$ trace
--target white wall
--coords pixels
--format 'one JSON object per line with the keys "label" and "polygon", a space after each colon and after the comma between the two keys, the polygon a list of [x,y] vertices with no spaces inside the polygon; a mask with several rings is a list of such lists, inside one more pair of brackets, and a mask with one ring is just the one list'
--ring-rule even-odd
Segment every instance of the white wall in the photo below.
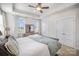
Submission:
{"label": "white wall", "polygon": [[[57,33],[56,33],[56,24],[58,20],[64,19],[64,18],[72,17],[75,21],[74,22],[76,22],[76,16],[79,17],[79,14],[77,15],[79,8],[67,9],[67,10],[63,10],[64,11],[58,12],[58,13],[51,14],[50,16],[47,17],[42,17],[42,20],[41,21],[42,21],[42,34],[50,37],[57,37]],[[79,18],[78,18],[78,20],[77,20],[77,24],[78,26],[77,27],[78,27],[78,30],[77,31],[78,33],[77,33],[77,39],[76,39],[76,35],[75,34],[76,34],[75,30],[76,31],[76,26],[74,27],[74,36],[73,39],[74,39],[74,43],[75,43],[75,48],[78,48],[79,49],[79,35],[78,35],[79,34],[79,22],[78,21],[79,21]],[[77,44],[76,43],[77,43]],[[76,46],[77,45],[77,46]]]}
{"label": "white wall", "polygon": [[14,34],[15,32],[15,16],[11,14],[6,14],[6,16],[7,24],[10,29],[10,34]]}
{"label": "white wall", "polygon": [[50,16],[51,17],[43,18],[42,21],[42,34],[48,36],[52,37],[56,37],[56,19],[55,21],[54,17]]}
{"label": "white wall", "polygon": [[47,18],[43,18],[42,20],[41,18],[41,34],[48,36],[48,19]]}

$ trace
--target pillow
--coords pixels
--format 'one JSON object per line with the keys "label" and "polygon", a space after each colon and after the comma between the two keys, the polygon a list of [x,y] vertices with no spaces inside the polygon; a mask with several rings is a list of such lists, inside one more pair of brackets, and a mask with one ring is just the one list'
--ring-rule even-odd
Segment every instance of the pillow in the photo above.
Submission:
{"label": "pillow", "polygon": [[18,55],[19,54],[18,45],[18,44],[13,38],[9,37],[8,40],[7,44],[6,42],[5,45],[5,46],[9,53],[13,54],[14,55]]}
{"label": "pillow", "polygon": [[5,37],[6,36],[0,36],[0,40],[3,40]]}
{"label": "pillow", "polygon": [[34,35],[27,36],[30,38],[30,37],[35,38],[40,37],[42,36],[38,34],[34,34]]}
{"label": "pillow", "polygon": [[14,36],[11,35],[8,37],[16,41],[17,42]]}
{"label": "pillow", "polygon": [[2,42],[3,43],[7,42],[7,39],[5,39],[5,36],[0,36],[0,44]]}

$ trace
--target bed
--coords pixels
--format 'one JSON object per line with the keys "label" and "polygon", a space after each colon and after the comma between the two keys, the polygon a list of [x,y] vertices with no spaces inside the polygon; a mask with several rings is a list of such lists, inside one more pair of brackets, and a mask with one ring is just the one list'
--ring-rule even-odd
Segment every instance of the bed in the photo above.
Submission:
{"label": "bed", "polygon": [[7,51],[11,54],[17,56],[54,56],[61,47],[61,44],[56,40],[46,37],[45,37],[41,35],[35,34],[36,35],[31,35],[27,37],[17,38],[15,38],[11,36],[8,38],[8,42],[4,44],[6,45],[3,46],[5,46]]}
{"label": "bed", "polygon": [[49,56],[50,54],[48,48],[48,46],[46,45],[35,41],[26,37],[22,38],[18,38],[17,40],[19,47],[19,56]]}
{"label": "bed", "polygon": [[30,38],[38,42],[48,45],[49,52],[51,56],[52,56],[56,55],[57,51],[61,48],[61,44],[57,41],[59,40],[55,38],[50,38],[42,35],[34,34],[36,35],[31,35],[27,37]]}

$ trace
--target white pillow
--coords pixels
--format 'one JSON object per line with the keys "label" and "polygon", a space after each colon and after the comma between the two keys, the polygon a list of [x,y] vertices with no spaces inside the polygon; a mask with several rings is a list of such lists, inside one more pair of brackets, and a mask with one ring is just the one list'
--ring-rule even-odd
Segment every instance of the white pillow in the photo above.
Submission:
{"label": "white pillow", "polygon": [[5,43],[7,40],[6,41],[5,36],[0,36],[0,44]]}
{"label": "white pillow", "polygon": [[18,47],[16,46],[18,46],[16,41],[11,38],[9,38],[7,43],[5,43],[5,46],[8,51],[12,54],[14,55],[18,55],[19,53]]}
{"label": "white pillow", "polygon": [[34,35],[27,36],[29,37],[38,38],[36,37],[40,37],[42,36],[38,34],[34,34]]}
{"label": "white pillow", "polygon": [[0,36],[0,40],[3,40],[5,37],[6,36]]}

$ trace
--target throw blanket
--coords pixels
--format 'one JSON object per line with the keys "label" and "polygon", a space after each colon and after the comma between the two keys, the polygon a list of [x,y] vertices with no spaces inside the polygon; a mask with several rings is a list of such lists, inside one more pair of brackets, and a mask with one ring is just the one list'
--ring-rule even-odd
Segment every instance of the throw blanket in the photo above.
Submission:
{"label": "throw blanket", "polygon": [[59,49],[60,49],[61,45],[59,42],[53,39],[48,38],[43,36],[33,37],[35,36],[30,36],[28,37],[38,42],[48,45],[48,46],[50,53],[51,56],[54,56]]}

